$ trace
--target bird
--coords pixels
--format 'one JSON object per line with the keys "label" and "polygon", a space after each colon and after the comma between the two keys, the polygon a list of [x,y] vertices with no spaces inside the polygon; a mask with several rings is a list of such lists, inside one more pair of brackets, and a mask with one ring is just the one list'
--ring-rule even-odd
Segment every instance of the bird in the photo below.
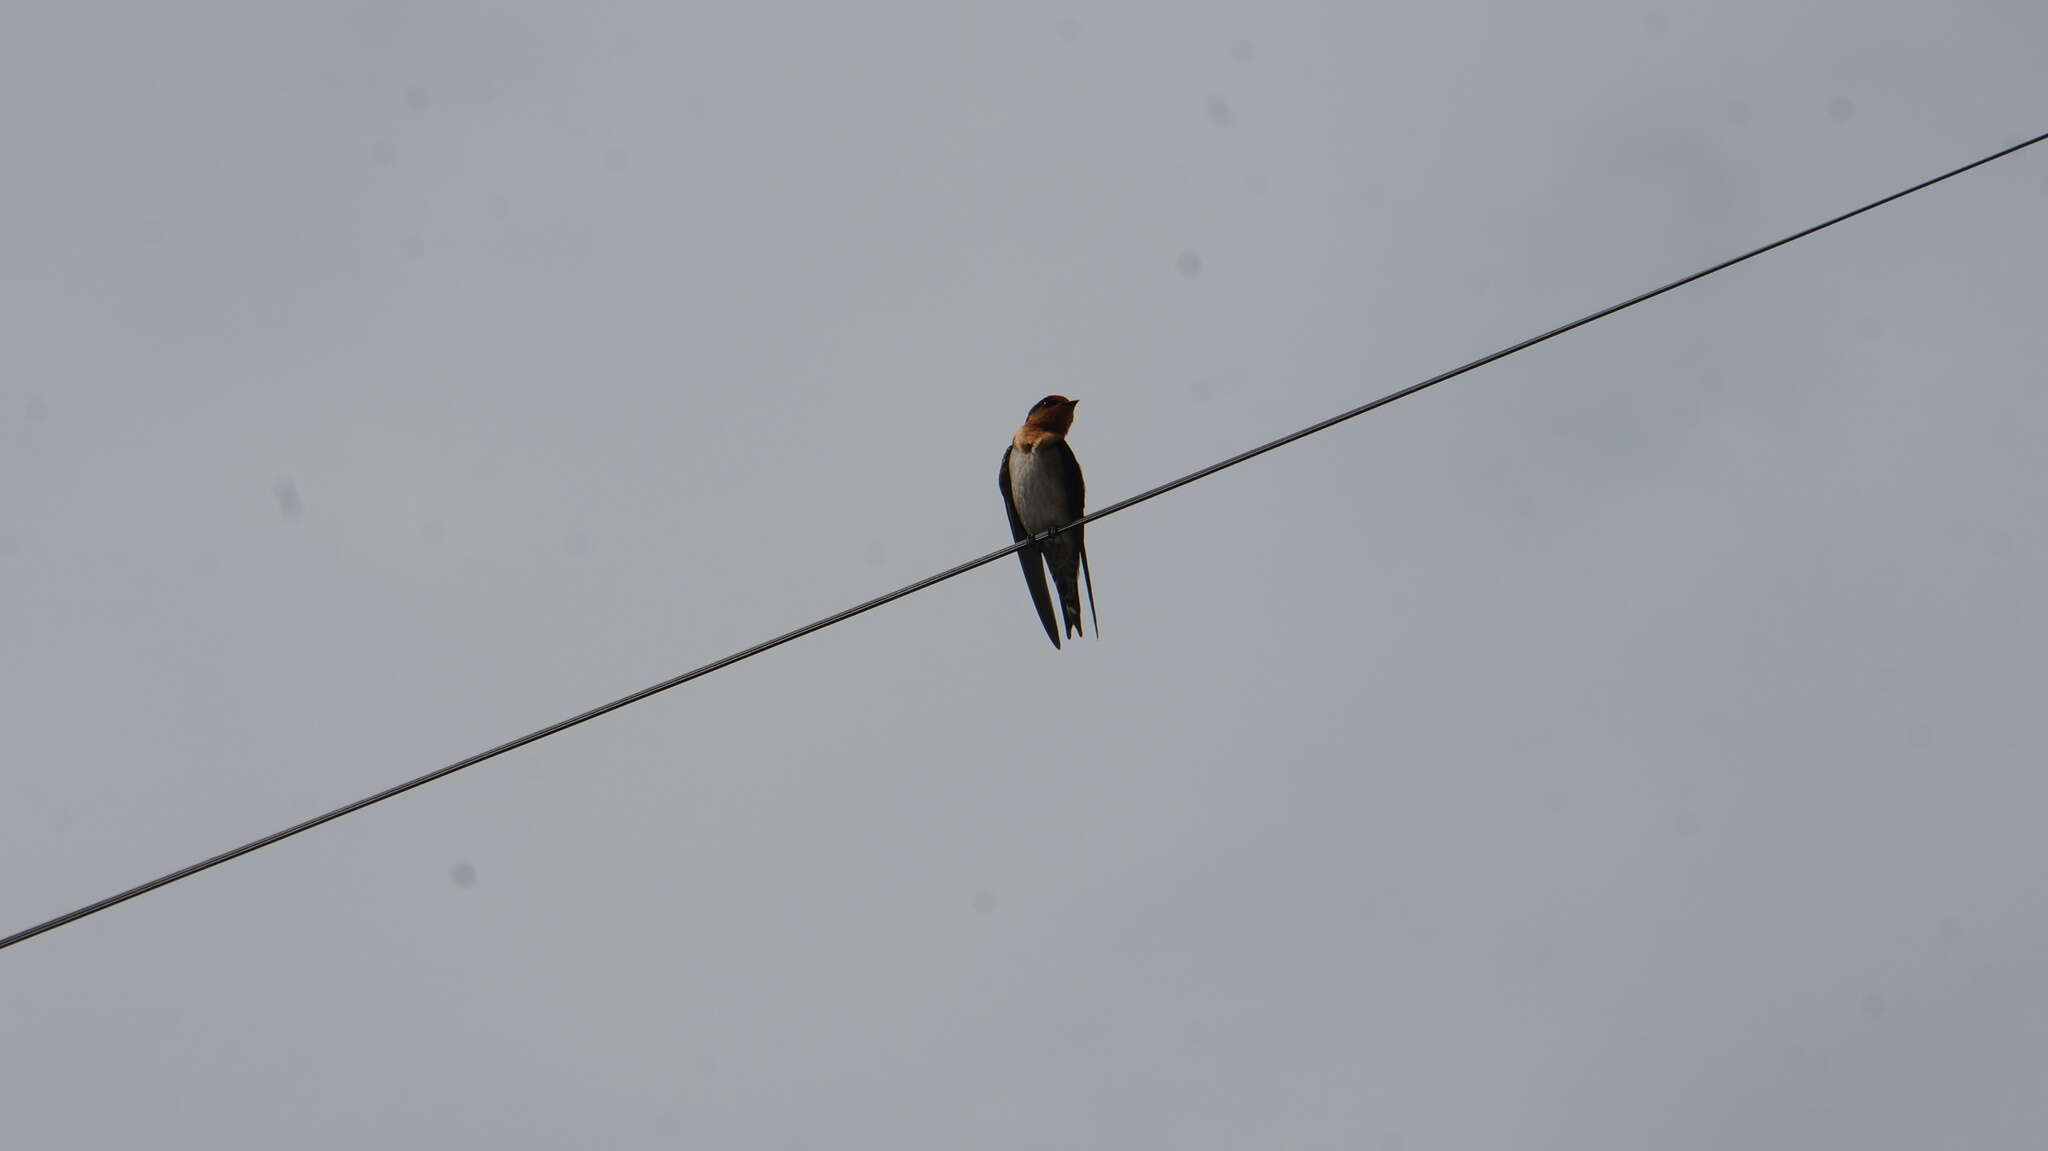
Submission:
{"label": "bird", "polygon": [[1078,400],[1050,394],[1033,405],[1005,451],[998,479],[1014,541],[1029,541],[1017,553],[1037,613],[1056,650],[1063,644],[1045,583],[1045,568],[1050,568],[1058,594],[1067,637],[1082,633],[1078,582],[1086,577],[1091,618],[1100,636],[1082,526],[1075,526],[1041,541],[1032,537],[1073,523],[1083,515],[1085,488],[1082,471],[1066,439]]}

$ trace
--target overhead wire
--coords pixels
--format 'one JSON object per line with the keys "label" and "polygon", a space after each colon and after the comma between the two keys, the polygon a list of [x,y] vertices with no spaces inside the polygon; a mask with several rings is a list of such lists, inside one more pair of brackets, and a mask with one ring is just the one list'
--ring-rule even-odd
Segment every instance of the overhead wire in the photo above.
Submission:
{"label": "overhead wire", "polygon": [[1550,340],[2042,142],[2048,135],[2044,132],[1664,284],[1169,481],[1082,516],[1070,524],[1010,544],[631,693],[470,756],[19,931],[0,940],[2,950],[301,833],[743,661],[978,568],[1072,528],[1087,525]]}

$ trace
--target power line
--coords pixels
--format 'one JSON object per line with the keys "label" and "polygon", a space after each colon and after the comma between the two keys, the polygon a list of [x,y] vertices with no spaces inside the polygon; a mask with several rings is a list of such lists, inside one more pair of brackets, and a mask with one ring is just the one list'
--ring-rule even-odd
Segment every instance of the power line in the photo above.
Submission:
{"label": "power line", "polygon": [[[742,650],[335,809],[208,858],[0,939],[1,950],[498,756],[704,676],[998,560],[1057,532],[1047,532],[982,555]],[[1336,415],[1087,514],[1059,531],[1091,523],[1572,331],[2048,139],[2045,132],[1788,235]]]}

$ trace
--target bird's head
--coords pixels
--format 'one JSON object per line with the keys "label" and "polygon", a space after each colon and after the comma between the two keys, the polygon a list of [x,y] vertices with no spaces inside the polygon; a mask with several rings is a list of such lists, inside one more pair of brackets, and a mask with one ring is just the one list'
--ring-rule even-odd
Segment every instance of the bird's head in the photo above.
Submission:
{"label": "bird's head", "polygon": [[1058,395],[1050,395],[1040,400],[1030,409],[1025,422],[1027,426],[1039,428],[1057,435],[1064,435],[1073,423],[1073,410],[1078,401]]}

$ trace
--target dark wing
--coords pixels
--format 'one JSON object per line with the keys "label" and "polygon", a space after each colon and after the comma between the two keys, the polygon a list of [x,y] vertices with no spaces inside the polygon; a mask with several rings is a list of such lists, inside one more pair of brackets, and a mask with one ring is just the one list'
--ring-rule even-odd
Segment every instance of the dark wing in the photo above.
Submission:
{"label": "dark wing", "polygon": [[[1054,550],[1055,579],[1060,583],[1062,607],[1070,632],[1079,629],[1078,588],[1074,587],[1077,564],[1087,584],[1091,617],[1100,638],[1099,618],[1095,618],[1095,606],[1086,552],[1084,527],[1077,526],[1059,533],[1050,543]],[[1063,524],[1077,521],[1083,516],[1085,507],[1085,482],[1078,460],[1064,439],[1055,439],[1042,444],[1037,450],[1050,453],[1048,459],[1059,471],[1064,481],[1062,487],[1071,497],[1063,511]]]}
{"label": "dark wing", "polygon": [[[1017,553],[1033,603],[1048,636],[1057,649],[1062,645],[1045,578],[1045,569],[1039,546],[1034,543],[1021,548]],[[1028,535],[1021,521],[1012,491],[1008,464],[1012,448],[1006,448],[999,471],[999,485],[1014,541],[1024,541]]]}
{"label": "dark wing", "polygon": [[[1092,578],[1085,546],[1083,528],[1077,527],[1074,532],[1079,551],[1082,570],[1087,589],[1091,622],[1094,626],[1096,638],[1102,637],[1093,593]],[[1072,490],[1074,494],[1073,517],[1078,520],[1085,512],[1085,483],[1078,461],[1063,441],[1060,446],[1066,450],[1066,457],[1071,466]]]}

